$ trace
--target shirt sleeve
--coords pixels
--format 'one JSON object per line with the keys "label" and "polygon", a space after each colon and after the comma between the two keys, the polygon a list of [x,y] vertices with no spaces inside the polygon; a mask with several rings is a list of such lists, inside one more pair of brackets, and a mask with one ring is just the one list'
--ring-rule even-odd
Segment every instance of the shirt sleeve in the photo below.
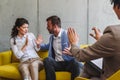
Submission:
{"label": "shirt sleeve", "polygon": [[21,50],[20,51],[15,43],[14,45],[14,42],[13,37],[10,41],[11,48],[13,52],[18,59],[20,59],[24,54]]}

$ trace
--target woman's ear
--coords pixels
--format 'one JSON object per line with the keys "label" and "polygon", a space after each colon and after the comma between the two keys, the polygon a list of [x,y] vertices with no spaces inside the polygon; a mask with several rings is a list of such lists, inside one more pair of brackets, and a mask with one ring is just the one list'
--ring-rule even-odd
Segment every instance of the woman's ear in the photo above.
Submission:
{"label": "woman's ear", "polygon": [[19,27],[17,27],[16,28],[19,32]]}

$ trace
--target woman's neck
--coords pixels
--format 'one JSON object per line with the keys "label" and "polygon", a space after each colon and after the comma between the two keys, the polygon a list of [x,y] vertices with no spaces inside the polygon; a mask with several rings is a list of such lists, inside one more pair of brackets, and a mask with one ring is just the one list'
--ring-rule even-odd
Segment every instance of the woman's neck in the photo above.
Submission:
{"label": "woman's neck", "polygon": [[18,35],[21,39],[23,36],[25,35],[23,35],[19,33],[18,34]]}

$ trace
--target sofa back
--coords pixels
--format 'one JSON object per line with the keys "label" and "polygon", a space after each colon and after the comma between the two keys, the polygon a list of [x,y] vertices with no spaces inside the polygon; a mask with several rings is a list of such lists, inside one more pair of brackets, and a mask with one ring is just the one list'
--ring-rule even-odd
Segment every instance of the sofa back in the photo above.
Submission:
{"label": "sofa back", "polygon": [[[3,65],[15,62],[18,63],[19,62],[19,58],[18,60],[14,54],[13,54],[12,50],[8,50],[6,51],[0,52],[0,65]],[[38,54],[42,59],[46,58],[48,55],[48,51],[39,51]]]}
{"label": "sofa back", "polygon": [[46,50],[47,51],[43,50],[45,51],[42,50],[37,52],[40,58],[44,59],[44,58],[48,57],[48,51]]}
{"label": "sofa back", "polygon": [[[11,50],[6,51],[0,52],[0,65],[7,64],[13,62],[19,62],[19,61],[15,56]],[[48,55],[48,51],[39,51],[38,54],[42,59],[46,58]],[[81,47],[79,48],[85,48],[89,46],[88,44],[84,44],[79,46]]]}
{"label": "sofa back", "polygon": [[[43,59],[47,57],[48,55],[48,51],[39,51],[37,52],[39,56],[39,57]],[[11,58],[11,62],[19,62],[19,58],[18,60],[15,55],[12,53]]]}

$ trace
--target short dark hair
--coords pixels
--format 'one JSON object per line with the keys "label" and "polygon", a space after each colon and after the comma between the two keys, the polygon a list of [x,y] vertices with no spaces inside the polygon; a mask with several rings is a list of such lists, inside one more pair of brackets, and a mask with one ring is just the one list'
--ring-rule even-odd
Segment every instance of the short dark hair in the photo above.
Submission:
{"label": "short dark hair", "polygon": [[113,7],[118,6],[119,9],[120,7],[120,0],[109,0],[112,2],[110,3],[114,5],[115,6]]}
{"label": "short dark hair", "polygon": [[52,24],[52,25],[56,25],[55,24],[59,26],[57,27],[61,27],[61,21],[59,17],[55,15],[49,17],[45,20],[48,21],[50,20]]}

